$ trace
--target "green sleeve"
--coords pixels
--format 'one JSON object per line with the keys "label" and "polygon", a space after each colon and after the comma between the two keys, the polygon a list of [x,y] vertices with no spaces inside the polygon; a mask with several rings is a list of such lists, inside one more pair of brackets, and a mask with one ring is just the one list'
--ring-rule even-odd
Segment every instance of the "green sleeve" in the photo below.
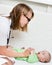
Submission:
{"label": "green sleeve", "polygon": [[39,61],[37,56],[35,52],[34,54],[29,56],[27,60],[27,62],[32,63],[34,63]]}
{"label": "green sleeve", "polygon": [[[19,60],[27,61],[26,60],[27,58],[22,57],[24,58],[21,57],[17,57],[14,59]],[[16,50],[18,52],[24,52],[24,49],[22,49],[16,48],[18,49],[14,48],[14,50]]]}
{"label": "green sleeve", "polygon": [[[35,52],[33,55],[29,55],[29,57],[28,58],[24,58],[23,56],[23,58],[19,57],[18,59],[17,57],[14,59],[18,60],[22,60],[27,62],[32,63],[38,62],[38,58]],[[18,52],[24,52],[24,49],[18,49],[14,48],[14,50],[16,50]]]}

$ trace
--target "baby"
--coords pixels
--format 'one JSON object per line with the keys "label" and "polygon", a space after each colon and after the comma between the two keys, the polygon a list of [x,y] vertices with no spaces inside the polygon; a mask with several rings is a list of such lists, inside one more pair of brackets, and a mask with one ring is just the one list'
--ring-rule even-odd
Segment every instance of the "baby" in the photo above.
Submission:
{"label": "baby", "polygon": [[[35,51],[33,48],[31,48],[32,52],[31,55],[35,54],[34,53],[34,51],[38,59],[38,61],[45,63],[46,63],[50,62],[51,58],[51,54],[46,50],[41,51],[37,53]],[[24,49],[24,48],[25,47],[21,48]],[[34,58],[35,58],[35,57],[34,56]]]}

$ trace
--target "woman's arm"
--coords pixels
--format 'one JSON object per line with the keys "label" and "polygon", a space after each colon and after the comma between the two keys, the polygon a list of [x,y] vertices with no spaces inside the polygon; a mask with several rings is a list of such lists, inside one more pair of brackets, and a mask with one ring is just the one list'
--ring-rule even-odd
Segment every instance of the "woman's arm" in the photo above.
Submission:
{"label": "woman's arm", "polygon": [[21,52],[16,52],[15,49],[14,51],[12,47],[5,48],[7,47],[2,47],[0,51],[0,54],[3,55],[11,57],[28,57],[30,54],[32,50],[29,48],[25,50],[26,51],[19,53]]}

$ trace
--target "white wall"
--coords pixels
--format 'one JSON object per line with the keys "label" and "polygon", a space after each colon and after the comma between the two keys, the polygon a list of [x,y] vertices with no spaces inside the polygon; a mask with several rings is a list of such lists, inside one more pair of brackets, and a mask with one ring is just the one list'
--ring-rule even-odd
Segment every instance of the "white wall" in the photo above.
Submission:
{"label": "white wall", "polygon": [[[21,32],[17,31],[13,31],[11,35],[12,36],[13,36],[15,37],[10,39],[10,44],[16,47],[23,47],[21,46],[29,47],[33,47],[39,49],[37,50],[42,49],[48,49],[48,50],[52,49],[52,45],[51,47],[52,41],[52,6],[49,6],[49,7],[46,5],[34,3],[32,2],[33,3],[29,2],[26,2],[22,1],[24,3],[28,4],[30,7],[31,5],[31,7],[33,10],[35,14],[34,18],[32,19],[28,26],[28,32],[23,32],[19,31]],[[12,2],[14,1],[7,2],[3,2],[5,1],[1,2],[0,7],[1,5],[0,9],[0,13],[7,14],[9,13],[7,12],[10,12],[14,5],[15,5],[20,2],[22,2],[20,1],[17,2],[17,1]],[[6,7],[2,5],[8,5]]]}
{"label": "white wall", "polygon": [[[21,3],[25,3],[32,7],[35,12],[41,12],[52,13],[52,6],[50,5],[37,3],[32,1],[26,0],[28,1],[24,0],[1,0],[0,2],[0,6],[1,6],[5,5],[3,6],[7,5],[5,8],[5,9],[2,7],[0,9],[1,11],[0,12],[4,13],[8,13],[10,10],[11,12],[11,10],[16,4],[20,2]],[[7,8],[7,7],[8,7],[9,8]],[[3,9],[4,9],[4,10],[3,11]],[[6,10],[7,9],[7,12]],[[4,11],[6,12],[3,12]]]}
{"label": "white wall", "polygon": [[26,1],[31,1],[44,4],[51,5],[52,5],[52,0],[28,0]]}

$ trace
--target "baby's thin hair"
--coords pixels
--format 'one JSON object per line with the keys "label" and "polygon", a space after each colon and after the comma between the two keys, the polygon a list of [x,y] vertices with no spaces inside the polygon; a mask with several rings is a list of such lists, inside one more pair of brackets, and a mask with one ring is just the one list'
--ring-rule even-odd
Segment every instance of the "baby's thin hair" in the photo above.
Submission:
{"label": "baby's thin hair", "polygon": [[48,61],[44,61],[44,63],[47,63],[51,61],[51,55],[48,51],[49,56],[49,60]]}

